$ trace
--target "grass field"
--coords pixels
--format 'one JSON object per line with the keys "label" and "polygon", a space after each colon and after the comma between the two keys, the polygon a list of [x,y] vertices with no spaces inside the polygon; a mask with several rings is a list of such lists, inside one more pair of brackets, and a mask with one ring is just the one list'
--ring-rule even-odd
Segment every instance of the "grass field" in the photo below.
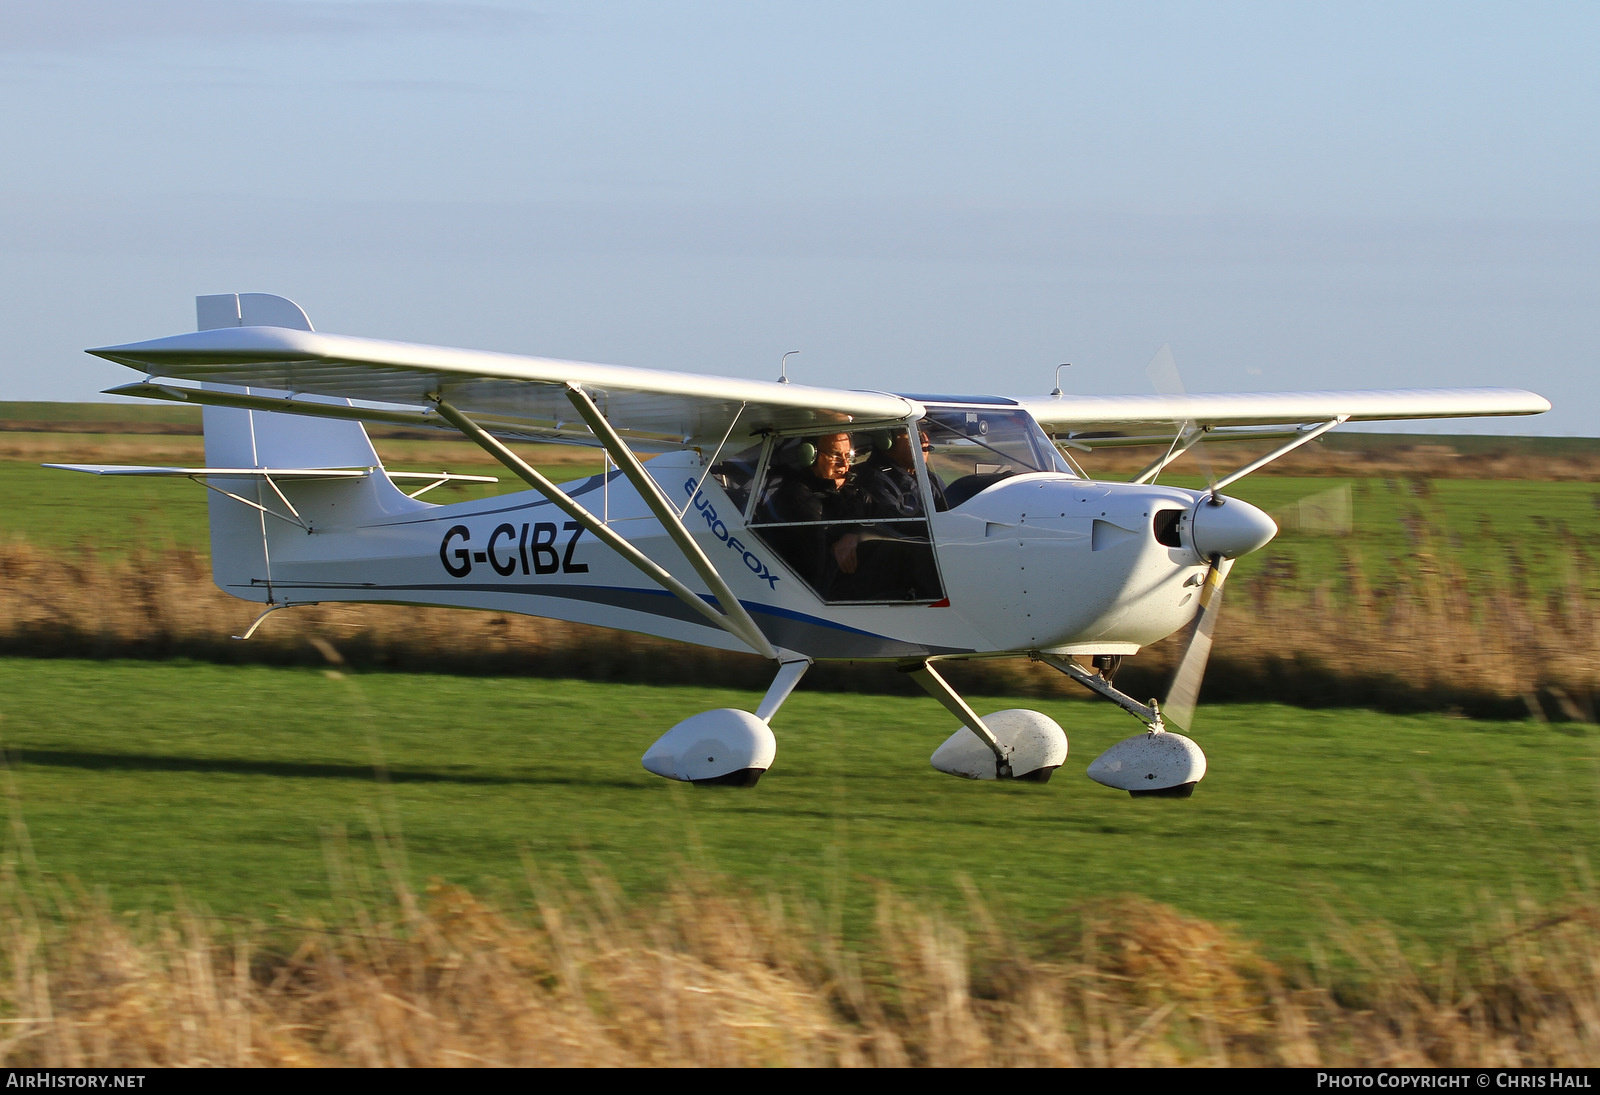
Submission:
{"label": "grass field", "polygon": [[[115,908],[167,907],[176,887],[217,913],[258,918],[274,907],[303,914],[328,898],[327,841],[344,831],[358,848],[374,823],[401,835],[415,886],[434,876],[490,894],[516,889],[530,859],[547,876],[579,880],[595,864],[634,899],[659,892],[687,868],[713,869],[751,887],[841,903],[856,934],[868,926],[878,884],[957,910],[968,878],[994,907],[1045,930],[1063,908],[1095,896],[1133,892],[1237,929],[1287,956],[1324,931],[1328,912],[1387,921],[1415,940],[1459,943],[1486,901],[1553,900],[1588,886],[1589,855],[1600,845],[1600,732],[1585,729],[1248,705],[1210,708],[1199,730],[1212,770],[1192,800],[1133,800],[1084,779],[1087,760],[1139,727],[1101,704],[1027,701],[1058,718],[1073,740],[1070,761],[1047,786],[966,783],[934,772],[926,758],[954,725],[930,699],[797,693],[776,720],[778,763],[755,791],[706,791],[655,779],[637,763],[648,744],[671,723],[707,707],[753,705],[756,695],[703,689],[395,674],[328,676],[319,671],[186,664],[0,660],[4,739],[13,799],[40,870],[105,888]],[[993,697],[976,703],[981,712],[1024,703]]]}
{"label": "grass field", "polygon": [[[700,790],[650,777],[638,758],[661,731],[698,710],[755,705],[759,694],[714,688],[173,661],[0,657],[0,783],[10,809],[0,873],[0,1063],[936,1063],[1588,1064],[1600,1042],[1600,902],[1590,870],[1600,834],[1600,728],[1595,727],[1599,516],[1594,439],[1377,441],[1353,434],[1322,453],[1350,475],[1256,475],[1230,492],[1279,513],[1306,495],[1348,486],[1356,525],[1348,536],[1291,530],[1235,569],[1209,682],[1234,695],[1281,694],[1338,704],[1406,689],[1396,707],[1443,710],[1484,681],[1490,711],[1529,705],[1521,721],[1209,703],[1195,728],[1211,769],[1192,800],[1134,800],[1085,779],[1087,762],[1139,725],[1106,705],[1045,695],[971,697],[980,712],[1023,705],[1055,716],[1073,742],[1068,763],[1047,786],[962,783],[927,765],[953,720],[928,698],[824,692],[819,670],[774,719],[779,758],[756,790]],[[464,613],[312,608],[248,646],[221,639],[253,614],[209,586],[205,491],[185,481],[103,480],[38,469],[39,461],[200,464],[193,408],[0,407],[0,621],[8,651],[189,651],[206,658],[307,656],[323,640],[372,652],[363,665],[435,666],[447,650],[469,671],[545,658],[581,672],[727,682],[746,666],[598,632]],[[391,467],[485,471],[483,455],[465,445],[398,436],[377,441]],[[583,450],[545,448],[537,460],[561,480],[599,470]],[[1117,681],[1150,688],[1159,647]],[[993,662],[990,687],[1029,687]],[[1478,458],[1507,479],[1460,478]]]}
{"label": "grass field", "polygon": [[[858,914],[869,905],[862,877],[947,897],[962,874],[1035,919],[1081,895],[1135,891],[1292,947],[1314,928],[1316,901],[1347,902],[1438,940],[1459,928],[1480,892],[1558,894],[1579,884],[1582,859],[1595,844],[1600,784],[1591,729],[1249,705],[1208,708],[1199,732],[1214,767],[1192,803],[1131,803],[1081,778],[1086,761],[1137,725],[1102,705],[1039,699],[987,700],[987,709],[1037,705],[1056,715],[1074,740],[1073,760],[1048,788],[970,786],[933,773],[925,758],[952,727],[930,700],[800,692],[779,718],[780,764],[754,795],[702,794],[651,779],[636,762],[653,737],[686,715],[714,706],[751,706],[750,694],[545,680],[368,674],[330,680],[314,670],[16,659],[5,661],[1,730],[42,867],[108,886],[119,905],[161,900],[175,882],[216,907],[242,912],[275,901],[314,902],[326,889],[321,844],[334,829],[362,830],[374,816],[399,823],[416,871],[474,885],[514,875],[524,852],[571,870],[587,855],[634,891],[658,890],[677,863],[700,854],[742,879],[853,887]],[[1264,641],[1246,626],[1260,612],[1268,633],[1309,604],[1336,613],[1355,572],[1378,599],[1446,578],[1492,603],[1594,596],[1599,591],[1600,497],[1590,483],[1440,478],[1340,478],[1264,475],[1241,481],[1234,493],[1278,513],[1308,494],[1349,487],[1356,527],[1344,537],[1292,530],[1236,567],[1223,626]],[[201,462],[192,408],[0,407],[0,531],[59,557],[139,555],[152,567],[173,549],[206,550],[206,492],[188,481],[99,479],[37,468],[36,459]],[[378,443],[395,466],[481,469],[484,456],[468,445],[395,436]],[[588,451],[542,446],[536,458],[562,479],[599,470]],[[1576,439],[1523,454],[1588,460],[1595,445]],[[435,500],[519,486],[508,476],[496,488],[441,488]],[[1355,453],[1383,447],[1365,436],[1347,446]]]}

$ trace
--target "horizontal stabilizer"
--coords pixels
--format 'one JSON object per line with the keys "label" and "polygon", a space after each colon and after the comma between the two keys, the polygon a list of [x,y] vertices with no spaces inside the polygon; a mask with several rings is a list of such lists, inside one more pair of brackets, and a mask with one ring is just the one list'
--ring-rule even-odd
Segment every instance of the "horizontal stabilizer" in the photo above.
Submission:
{"label": "horizontal stabilizer", "polygon": [[169,477],[194,477],[262,479],[304,480],[362,478],[371,473],[371,469],[289,469],[231,468],[77,464],[44,464],[46,468],[74,471],[98,475],[118,476]]}

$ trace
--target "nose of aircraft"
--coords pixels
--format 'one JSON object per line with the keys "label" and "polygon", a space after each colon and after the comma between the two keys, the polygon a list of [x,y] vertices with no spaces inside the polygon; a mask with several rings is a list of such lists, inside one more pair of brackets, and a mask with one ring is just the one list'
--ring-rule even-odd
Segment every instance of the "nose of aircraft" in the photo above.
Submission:
{"label": "nose of aircraft", "polygon": [[1195,507],[1192,524],[1192,540],[1197,551],[1206,558],[1217,556],[1235,558],[1257,550],[1267,544],[1278,532],[1278,527],[1269,515],[1251,504],[1232,498],[1217,496],[1204,498]]}

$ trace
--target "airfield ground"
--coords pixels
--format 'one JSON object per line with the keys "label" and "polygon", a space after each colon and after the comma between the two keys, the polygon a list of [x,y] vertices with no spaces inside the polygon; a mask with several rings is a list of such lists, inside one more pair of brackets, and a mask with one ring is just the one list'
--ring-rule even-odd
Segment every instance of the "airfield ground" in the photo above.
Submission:
{"label": "airfield ground", "polygon": [[987,697],[973,700],[983,712],[1028,704],[1044,708],[1069,730],[1069,762],[1047,786],[964,783],[933,771],[926,758],[955,724],[926,698],[798,692],[776,720],[779,762],[754,791],[708,791],[660,781],[637,763],[660,730],[701,709],[754,704],[760,694],[610,683],[378,673],[328,675],[305,668],[0,659],[3,740],[16,809],[41,871],[106,887],[115,908],[170,903],[174,885],[219,914],[251,917],[272,908],[311,910],[328,896],[327,842],[342,830],[359,849],[376,823],[400,834],[416,885],[434,876],[482,893],[521,888],[526,860],[575,884],[594,865],[633,900],[660,892],[686,869],[714,870],[750,888],[841,899],[856,937],[869,928],[878,885],[957,909],[968,878],[994,907],[1039,925],[1086,898],[1131,892],[1234,927],[1282,955],[1299,953],[1325,930],[1329,913],[1387,921],[1434,945],[1462,941],[1489,900],[1555,902],[1586,887],[1600,839],[1600,736],[1590,728],[1252,705],[1212,707],[1199,728],[1212,768],[1192,800],[1134,800],[1085,779],[1087,761],[1139,727],[1107,705]]}
{"label": "airfield ground", "polygon": [[[1,900],[83,886],[117,912],[198,903],[215,926],[253,922],[270,942],[297,924],[341,922],[333,898],[351,862],[380,880],[388,846],[416,891],[438,878],[512,908],[527,904],[530,872],[549,887],[613,886],[623,907],[649,909],[686,876],[823,910],[855,948],[882,932],[884,893],[974,931],[973,894],[1019,946],[1040,954],[1082,933],[1084,909],[1129,893],[1253,941],[1284,970],[1362,965],[1330,941],[1352,924],[1378,922],[1440,979],[1415,990],[1437,1003],[1451,994],[1455,955],[1479,954],[1513,908],[1523,925],[1588,923],[1599,903],[1592,874],[1600,833],[1600,738],[1592,719],[1600,673],[1599,442],[1504,444],[1430,439],[1422,453],[1365,440],[1345,451],[1347,476],[1270,475],[1245,480],[1238,494],[1279,512],[1305,495],[1349,485],[1356,526],[1349,536],[1293,530],[1235,570],[1210,684],[1225,694],[1314,695],[1322,709],[1212,702],[1196,728],[1212,769],[1192,800],[1131,800],[1084,779],[1087,761],[1138,726],[1105,705],[990,686],[978,709],[1033,706],[1057,717],[1073,742],[1068,764],[1048,786],[968,785],[933,772],[925,758],[954,726],[927,698],[801,689],[778,716],[779,763],[753,792],[704,792],[650,778],[637,759],[660,730],[696,710],[754,703],[750,692],[496,674],[503,653],[525,639],[596,641],[455,612],[411,661],[360,637],[398,617],[309,616],[256,649],[302,665],[222,664],[226,632],[249,621],[251,608],[211,593],[193,554],[205,546],[204,496],[187,482],[113,482],[38,470],[41,460],[199,463],[199,439],[181,413],[92,422],[80,407],[23,420],[10,404],[0,418],[0,641],[11,655],[188,651],[189,659],[0,657],[0,735],[10,816]],[[381,671],[381,664],[421,664],[448,643],[484,658],[475,675]],[[414,468],[480,469],[423,440],[388,440]],[[1131,1003],[1120,1038],[1169,1006],[1157,996]],[[177,561],[194,573],[163,592],[139,578]],[[1486,452],[1510,478],[1477,481],[1459,471]],[[335,667],[307,639],[377,656]],[[646,643],[607,663],[612,676],[657,655]],[[1562,1051],[1594,1064],[1599,1026]],[[1358,1010],[1390,990],[1366,981],[1349,1004]],[[1584,1008],[1600,982],[1599,966],[1576,991]],[[1377,697],[1390,713],[1336,704]],[[1406,1044],[1435,1064],[1455,1057]],[[0,993],[0,1011],[31,1006]],[[1461,709],[1511,717],[1461,718]]]}

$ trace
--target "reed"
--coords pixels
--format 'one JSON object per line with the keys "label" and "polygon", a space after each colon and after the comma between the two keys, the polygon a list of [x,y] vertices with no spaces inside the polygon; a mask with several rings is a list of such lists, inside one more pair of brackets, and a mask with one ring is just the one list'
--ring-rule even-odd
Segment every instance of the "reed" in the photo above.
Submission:
{"label": "reed", "polygon": [[1432,957],[1405,946],[1387,926],[1330,921],[1319,966],[1280,967],[1232,932],[1141,898],[1125,897],[1068,908],[1052,926],[1004,924],[970,887],[965,915],[937,911],[882,890],[873,934],[854,950],[841,944],[827,909],[798,897],[744,892],[695,873],[657,900],[627,907],[598,875],[582,890],[552,890],[530,869],[526,896],[497,905],[441,883],[418,895],[395,881],[362,887],[343,863],[340,909],[324,922],[258,925],[216,920],[193,906],[162,916],[122,917],[80,894],[0,878],[4,931],[0,944],[0,1066],[13,1067],[307,1066],[1200,1065],[1235,1066],[1592,1066],[1600,1056],[1600,908],[1589,895],[1556,910],[1505,907],[1482,919],[1479,941]]}

